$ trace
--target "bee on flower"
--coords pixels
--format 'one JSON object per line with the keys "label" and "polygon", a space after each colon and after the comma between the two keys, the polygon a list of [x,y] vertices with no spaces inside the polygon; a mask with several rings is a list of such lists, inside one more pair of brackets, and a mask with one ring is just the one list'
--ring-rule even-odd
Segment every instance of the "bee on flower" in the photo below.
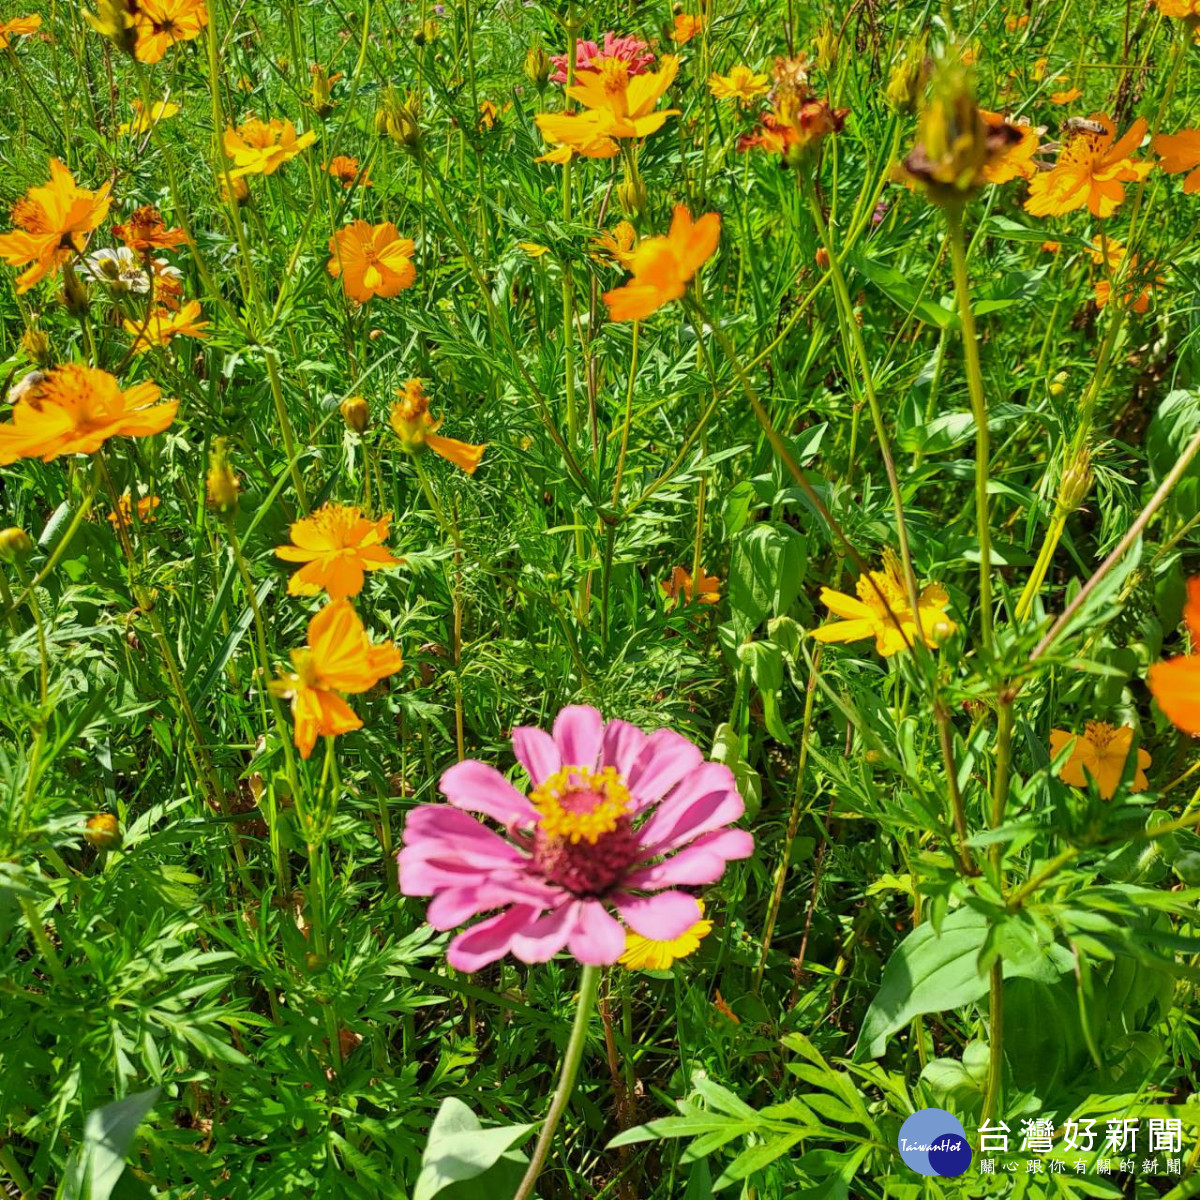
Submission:
{"label": "bee on flower", "polygon": [[86,247],[89,236],[107,216],[111,201],[111,184],[104,184],[94,192],[78,187],[70,171],[57,159],[51,159],[49,165],[50,178],[47,184],[30,188],[12,209],[12,218],[18,229],[0,236],[0,259],[12,267],[29,266],[16,280],[18,294],[27,292],[40,280],[57,275],[67,261]]}
{"label": "bee on flower", "polygon": [[435,431],[442,425],[429,414],[429,402],[420,379],[413,378],[396,391],[399,399],[391,405],[390,422],[402,449],[410,455],[418,456],[428,449],[472,476],[482,460],[487,445],[468,443],[442,436]]}
{"label": "bee on flower", "polygon": [[1024,209],[1034,216],[1059,216],[1087,207],[1095,217],[1110,217],[1124,200],[1125,183],[1140,181],[1148,175],[1154,164],[1131,157],[1141,144],[1147,130],[1147,120],[1140,118],[1118,139],[1114,124],[1106,114],[1096,113],[1084,123],[1068,126],[1065,140],[1052,169],[1037,174],[1032,180]]}
{"label": "bee on flower", "polygon": [[310,757],[318,736],[332,737],[361,728],[362,722],[342,696],[365,693],[383,679],[400,670],[404,663],[400,651],[392,642],[371,643],[362,622],[347,599],[338,599],[325,606],[309,621],[306,648],[291,653],[293,671],[270,683],[271,693],[290,700],[294,721],[294,741],[303,759]]}
{"label": "bee on flower", "polygon": [[95,453],[111,436],[147,437],[161,432],[172,424],[179,404],[175,399],[158,403],[161,392],[156,384],[145,381],[122,391],[116,378],[105,371],[71,363],[37,374],[36,380],[23,390],[13,404],[11,421],[0,425],[0,465],[7,465],[19,459],[37,457],[47,462],[62,455]]}

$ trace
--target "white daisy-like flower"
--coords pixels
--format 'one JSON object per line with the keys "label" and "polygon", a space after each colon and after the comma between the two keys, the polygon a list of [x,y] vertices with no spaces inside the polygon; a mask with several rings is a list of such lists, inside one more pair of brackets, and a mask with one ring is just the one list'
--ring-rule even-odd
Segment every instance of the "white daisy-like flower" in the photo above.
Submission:
{"label": "white daisy-like flower", "polygon": [[146,294],[150,289],[150,280],[139,258],[128,247],[122,246],[114,249],[102,248],[89,254],[79,268],[79,274],[91,282],[104,285],[114,291]]}

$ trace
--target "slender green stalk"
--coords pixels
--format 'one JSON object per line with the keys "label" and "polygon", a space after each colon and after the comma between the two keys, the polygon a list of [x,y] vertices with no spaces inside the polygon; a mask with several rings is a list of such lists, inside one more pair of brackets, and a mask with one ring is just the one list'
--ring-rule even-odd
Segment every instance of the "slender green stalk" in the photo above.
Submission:
{"label": "slender green stalk", "polygon": [[570,1101],[585,1045],[589,1021],[595,1002],[601,972],[599,967],[584,965],[581,972],[578,998],[572,1030],[560,1069],[558,1081],[551,1104],[525,1174],[512,1200],[530,1200],[534,1193],[534,1187],[547,1159],[555,1131]]}

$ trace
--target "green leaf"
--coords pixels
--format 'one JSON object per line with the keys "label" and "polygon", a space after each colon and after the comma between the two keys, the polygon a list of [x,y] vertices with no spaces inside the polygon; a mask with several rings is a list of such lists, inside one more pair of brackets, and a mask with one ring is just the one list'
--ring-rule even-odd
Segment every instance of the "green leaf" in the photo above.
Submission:
{"label": "green leaf", "polygon": [[60,1192],[60,1200],[108,1200],[125,1169],[127,1155],[138,1127],[157,1101],[161,1089],[154,1088],[121,1099],[89,1113],[85,1121],[83,1141],[69,1161]]}
{"label": "green leaf", "polygon": [[[931,923],[923,924],[906,936],[889,959],[878,991],[866,1015],[854,1054],[855,1062],[881,1056],[889,1038],[920,1014],[950,1010],[980,1000],[988,991],[988,978],[978,970],[979,955],[989,931],[988,917],[974,910],[963,908],[948,914],[938,934]],[[1034,978],[1050,984],[1072,967],[1073,957],[1065,948],[1053,943],[1044,948],[1044,954],[1019,962],[1004,960],[1004,977]]]}
{"label": "green leaf", "polygon": [[530,1124],[501,1126],[485,1130],[470,1108],[455,1097],[447,1097],[442,1103],[432,1125],[412,1200],[429,1200],[451,1185],[475,1179],[491,1169],[514,1146],[524,1139],[534,1127]]}
{"label": "green leaf", "polygon": [[780,616],[789,608],[802,586],[807,556],[807,540],[790,526],[763,522],[754,526],[740,535],[735,543],[731,560],[729,593],[734,628],[738,640],[746,639],[767,616]]}

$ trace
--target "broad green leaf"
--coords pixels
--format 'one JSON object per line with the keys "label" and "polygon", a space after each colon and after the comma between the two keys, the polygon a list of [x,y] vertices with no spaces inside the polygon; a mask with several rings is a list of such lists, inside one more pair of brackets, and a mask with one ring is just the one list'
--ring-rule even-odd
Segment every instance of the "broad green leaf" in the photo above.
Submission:
{"label": "broad green leaf", "polygon": [[412,1200],[430,1200],[451,1185],[474,1179],[490,1169],[514,1146],[524,1139],[534,1127],[530,1124],[501,1126],[485,1130],[469,1107],[455,1097],[447,1097],[442,1103],[432,1125]]}
{"label": "broad green leaf", "polygon": [[157,1101],[161,1089],[153,1088],[111,1103],[89,1113],[85,1121],[83,1141],[69,1162],[59,1194],[61,1200],[108,1200],[125,1169],[127,1156],[139,1126]]}

